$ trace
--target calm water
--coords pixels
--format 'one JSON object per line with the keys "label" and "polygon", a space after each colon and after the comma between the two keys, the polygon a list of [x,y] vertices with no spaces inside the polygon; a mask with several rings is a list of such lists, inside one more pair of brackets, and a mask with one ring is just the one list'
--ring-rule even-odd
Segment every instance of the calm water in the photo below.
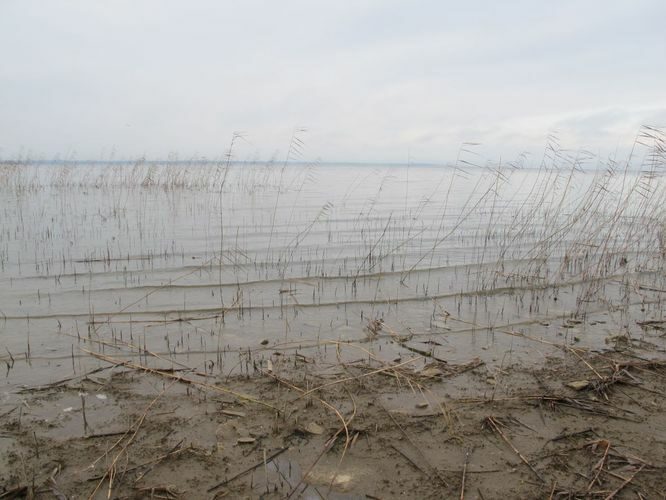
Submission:
{"label": "calm water", "polygon": [[458,362],[474,356],[499,356],[516,338],[498,340],[495,331],[519,327],[550,339],[571,333],[554,325],[573,313],[596,315],[602,326],[578,334],[586,344],[602,346],[607,336],[635,325],[635,319],[660,316],[664,250],[664,182],[657,172],[648,174],[549,168],[541,170],[333,165],[307,166],[182,164],[4,166],[0,178],[1,221],[0,228],[0,349],[9,366],[9,352],[16,361],[5,377],[7,386],[59,379],[92,363],[79,347],[98,350],[103,341],[106,355],[136,353],[128,344],[140,346],[187,364],[228,372],[234,365],[219,353],[259,347],[267,339],[269,350],[317,345],[324,340],[367,340],[369,320],[384,320],[380,336],[369,344],[391,360],[401,350],[391,336],[412,334],[417,342],[436,339],[439,355]]}

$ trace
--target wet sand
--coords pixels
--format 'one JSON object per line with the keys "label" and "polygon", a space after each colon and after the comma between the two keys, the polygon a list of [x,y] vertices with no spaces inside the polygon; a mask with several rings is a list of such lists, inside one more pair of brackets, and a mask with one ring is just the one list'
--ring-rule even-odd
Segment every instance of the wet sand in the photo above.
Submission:
{"label": "wet sand", "polygon": [[[534,498],[664,498],[666,457],[666,394],[663,390],[666,362],[660,322],[648,327],[642,339],[626,338],[600,353],[566,344],[552,344],[536,339],[531,341],[542,356],[531,366],[505,358],[489,364],[477,358],[458,364],[431,356],[432,346],[420,344],[423,355],[406,349],[401,357],[387,362],[373,355],[369,344],[329,344],[327,357],[284,354],[261,345],[246,353],[249,373],[223,377],[177,367],[150,354],[140,365],[116,355],[102,355],[106,367],[50,385],[23,389],[11,405],[2,405],[0,474],[6,498],[106,498],[108,491],[113,498]],[[388,336],[383,342],[407,345],[407,339]]]}

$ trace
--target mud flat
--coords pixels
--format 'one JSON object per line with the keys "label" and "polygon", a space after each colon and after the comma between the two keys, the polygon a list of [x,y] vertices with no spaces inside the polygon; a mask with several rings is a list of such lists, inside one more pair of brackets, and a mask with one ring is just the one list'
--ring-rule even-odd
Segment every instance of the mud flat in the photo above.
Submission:
{"label": "mud flat", "polygon": [[[666,368],[661,321],[639,325],[642,336],[617,338],[609,348],[596,352],[564,342],[554,343],[510,331],[502,334],[532,343],[540,356],[531,363],[476,358],[456,362],[433,355],[433,345],[391,333],[388,325],[376,325],[372,341],[357,343],[328,342],[290,355],[263,345],[242,353],[249,371],[224,377],[178,366],[151,352],[137,362],[119,354],[91,354],[103,363],[98,369],[40,387],[25,388],[2,406],[0,476],[4,485],[3,498],[238,498],[620,498],[662,498],[666,489],[666,394],[663,390]],[[372,353],[380,344],[404,350],[402,355],[389,361]]]}

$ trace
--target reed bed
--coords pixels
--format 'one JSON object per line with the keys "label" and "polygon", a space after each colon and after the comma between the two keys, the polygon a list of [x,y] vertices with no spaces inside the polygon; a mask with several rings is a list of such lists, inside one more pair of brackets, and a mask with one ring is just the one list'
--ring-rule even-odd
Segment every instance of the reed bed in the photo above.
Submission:
{"label": "reed bed", "polygon": [[[664,137],[662,131],[645,126],[629,159],[601,161],[588,153],[562,151],[552,137],[537,168],[479,162],[472,145],[464,146],[456,163],[445,167],[369,168],[292,163],[303,158],[303,130],[295,133],[283,163],[234,162],[234,141],[227,156],[217,161],[192,161],[93,163],[6,161],[0,167],[5,222],[0,239],[0,268],[3,274],[2,317],[19,331],[5,346],[12,353],[27,353],[31,320],[68,335],[55,335],[58,344],[93,333],[149,343],[151,349],[177,354],[243,347],[278,334],[291,338],[361,338],[367,320],[397,318],[404,331],[436,332],[451,315],[463,321],[500,326],[527,319],[546,321],[556,315],[579,317],[605,308],[625,331],[637,320],[660,319],[663,260],[666,253],[664,217]],[[641,302],[643,317],[633,319],[626,313],[630,305]],[[261,339],[247,330],[265,331]]]}

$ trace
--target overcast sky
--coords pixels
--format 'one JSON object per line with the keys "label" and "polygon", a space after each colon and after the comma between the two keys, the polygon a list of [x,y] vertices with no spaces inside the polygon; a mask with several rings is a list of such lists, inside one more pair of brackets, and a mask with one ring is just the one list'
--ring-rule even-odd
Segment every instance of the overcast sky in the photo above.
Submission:
{"label": "overcast sky", "polygon": [[666,1],[475,1],[307,0],[300,1],[140,0],[122,1],[0,0],[0,158],[24,155],[47,158],[56,156],[83,159],[147,157],[164,159],[167,155],[220,157],[228,147],[233,131],[243,131],[246,139],[236,150],[236,158],[284,158],[294,127],[305,127],[306,159],[407,162],[444,162],[453,159],[462,142],[480,142],[487,157],[511,159],[524,150],[538,159],[549,133],[556,133],[563,147],[588,149],[605,157],[632,142],[641,124],[666,125]]}

